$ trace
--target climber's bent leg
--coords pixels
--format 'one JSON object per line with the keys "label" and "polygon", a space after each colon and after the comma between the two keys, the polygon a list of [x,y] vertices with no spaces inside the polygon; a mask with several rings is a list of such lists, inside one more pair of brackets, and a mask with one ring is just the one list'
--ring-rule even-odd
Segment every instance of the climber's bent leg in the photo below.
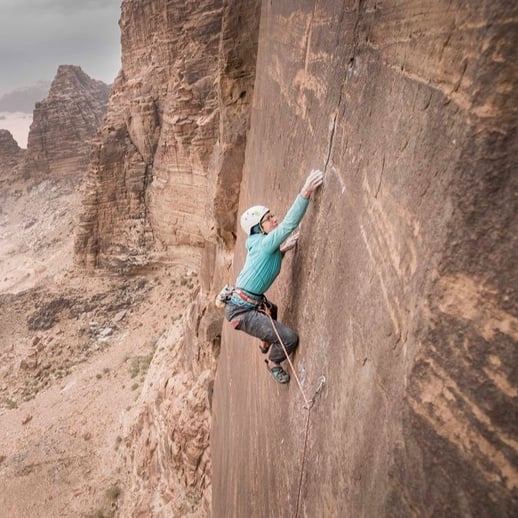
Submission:
{"label": "climber's bent leg", "polygon": [[[291,354],[298,347],[299,339],[297,333],[287,326],[275,320],[274,324],[288,354]],[[271,345],[269,357],[270,361],[278,364],[286,359],[286,355],[282,346],[276,336],[276,340]]]}
{"label": "climber's bent leg", "polygon": [[298,336],[292,329],[277,321],[273,322],[277,330],[277,334],[273,327],[272,322],[268,316],[262,312],[256,310],[252,310],[237,316],[238,322],[235,328],[244,332],[261,340],[272,344],[269,357],[270,361],[278,364],[285,360],[286,356],[277,336],[278,333],[283,342],[288,354],[294,351],[298,345]]}

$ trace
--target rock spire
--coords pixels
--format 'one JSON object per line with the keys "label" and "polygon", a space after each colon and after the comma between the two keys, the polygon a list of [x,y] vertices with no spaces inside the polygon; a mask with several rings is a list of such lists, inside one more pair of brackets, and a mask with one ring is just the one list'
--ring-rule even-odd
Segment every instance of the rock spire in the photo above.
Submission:
{"label": "rock spire", "polygon": [[90,78],[79,66],[60,65],[52,83],[47,98],[35,105],[32,124],[29,132],[26,161],[23,167],[23,176],[28,177],[45,177],[49,175],[73,175],[82,173],[87,167],[91,141],[95,136],[107,107],[110,87],[101,81]]}

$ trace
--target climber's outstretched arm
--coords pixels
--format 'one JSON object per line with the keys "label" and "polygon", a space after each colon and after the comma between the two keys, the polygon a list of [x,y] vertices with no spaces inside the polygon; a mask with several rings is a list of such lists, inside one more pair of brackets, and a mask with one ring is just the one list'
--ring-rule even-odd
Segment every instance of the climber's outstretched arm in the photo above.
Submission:
{"label": "climber's outstretched arm", "polygon": [[323,183],[323,173],[319,170],[313,169],[308,176],[300,192],[291,208],[288,211],[282,222],[262,240],[261,245],[264,251],[272,253],[279,248],[282,243],[286,240],[291,232],[298,226],[304,215],[312,193]]}

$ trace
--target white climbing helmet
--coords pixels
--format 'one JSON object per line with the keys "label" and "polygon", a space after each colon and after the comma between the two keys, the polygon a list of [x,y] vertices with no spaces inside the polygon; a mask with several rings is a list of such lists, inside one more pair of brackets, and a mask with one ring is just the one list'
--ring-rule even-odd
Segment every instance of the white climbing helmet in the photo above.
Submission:
{"label": "white climbing helmet", "polygon": [[241,215],[240,222],[242,228],[248,236],[250,234],[251,230],[255,225],[259,224],[263,217],[270,209],[266,207],[261,205],[257,205],[249,208]]}

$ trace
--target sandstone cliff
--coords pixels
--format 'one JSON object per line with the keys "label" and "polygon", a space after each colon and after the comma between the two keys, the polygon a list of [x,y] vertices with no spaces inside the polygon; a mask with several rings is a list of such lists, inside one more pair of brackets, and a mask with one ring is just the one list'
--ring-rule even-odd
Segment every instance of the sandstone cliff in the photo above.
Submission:
{"label": "sandstone cliff", "polygon": [[[254,1],[238,8],[231,2],[212,1],[176,3],[147,0],[142,2],[123,1],[120,24],[122,32],[122,69],[115,83],[106,122],[103,127],[101,142],[95,147],[85,188],[84,209],[76,242],[77,263],[84,266],[126,267],[174,258],[199,269],[203,249],[212,234],[218,234],[231,244],[243,156],[254,65],[254,28],[248,33],[251,18],[259,23]],[[242,20],[234,19],[234,12],[240,13]],[[224,107],[223,119],[219,107]]]}
{"label": "sandstone cliff", "polygon": [[22,170],[24,177],[46,178],[51,174],[58,177],[64,175],[80,177],[85,174],[88,165],[91,142],[100,126],[107,105],[110,87],[101,81],[92,79],[77,66],[61,65],[52,83],[47,98],[36,104],[33,113],[33,121],[29,132],[26,159]]}
{"label": "sandstone cliff", "polygon": [[[517,7],[505,2],[478,3],[421,1],[399,2],[263,2],[253,109],[239,209],[253,202],[267,202],[276,214],[283,214],[307,171],[315,166],[325,170],[325,183],[303,222],[301,245],[271,294],[282,306],[281,317],[300,330],[301,343],[294,362],[309,397],[323,374],[328,382],[311,414],[302,479],[298,486],[304,451],[306,414],[297,385],[273,386],[256,352],[255,343],[225,326],[216,382],[212,437],[213,481],[213,516],[453,516],[514,516],[518,510],[517,385],[518,316],[516,274],[517,217],[516,128],[518,75],[513,55],[518,36]],[[243,239],[236,243],[236,272],[243,260]]]}
{"label": "sandstone cliff", "polygon": [[[514,169],[517,71],[512,65],[517,32],[517,8],[501,1],[471,7],[460,1],[360,2],[262,2],[258,41],[259,2],[126,0],[122,4],[122,68],[114,87],[100,141],[95,145],[84,190],[83,210],[74,250],[79,267],[144,272],[175,261],[200,271],[201,289],[187,316],[184,332],[171,331],[163,338],[167,351],[155,357],[145,386],[146,407],[126,422],[124,457],[126,465],[121,516],[198,516],[232,516],[512,516],[517,511],[516,381],[517,299],[512,277],[515,266],[517,216]],[[287,261],[271,296],[281,304],[281,318],[298,329],[302,340],[294,362],[304,390],[309,397],[323,374],[327,382],[308,419],[297,384],[276,386],[264,368],[254,340],[223,326],[220,353],[221,315],[209,304],[215,289],[234,278],[244,258],[243,235],[234,246],[235,214],[251,203],[264,203],[282,215],[311,167],[325,170],[325,183],[303,222],[300,247]]]}
{"label": "sandstone cliff", "polygon": [[75,247],[76,265],[87,268],[102,267],[117,272],[158,272],[163,265],[176,263],[201,273],[201,289],[197,300],[190,307],[184,332],[163,337],[168,352],[154,360],[144,397],[146,404],[138,416],[125,420],[125,453],[127,472],[121,506],[121,516],[158,514],[180,516],[210,516],[211,470],[209,450],[211,393],[220,341],[222,315],[206,304],[215,282],[218,287],[230,264],[234,240],[235,222],[253,88],[260,2],[215,1],[211,0],[182,2],[125,0],[122,4],[121,18],[122,68],[114,85],[99,141],[93,148],[88,174],[83,186],[83,206]]}

